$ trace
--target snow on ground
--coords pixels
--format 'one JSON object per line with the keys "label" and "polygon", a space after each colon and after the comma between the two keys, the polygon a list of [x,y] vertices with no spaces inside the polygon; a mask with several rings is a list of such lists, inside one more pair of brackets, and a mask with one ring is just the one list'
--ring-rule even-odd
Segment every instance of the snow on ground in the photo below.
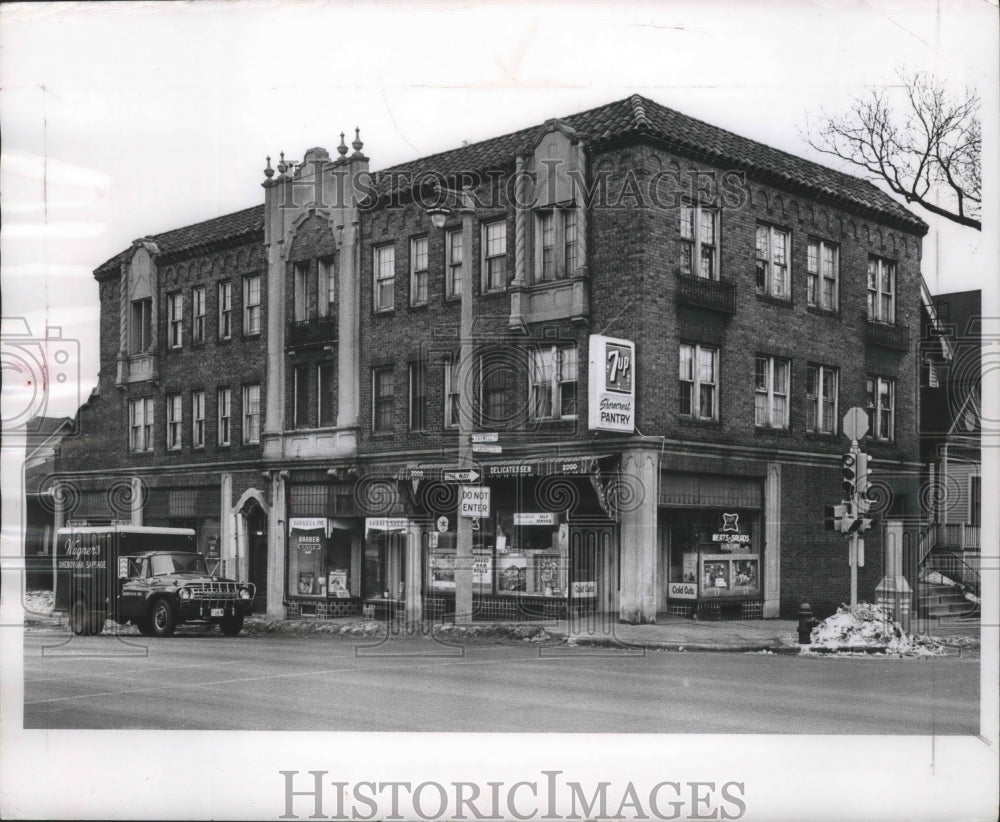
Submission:
{"label": "snow on ground", "polygon": [[813,631],[811,637],[812,647],[850,651],[877,649],[890,653],[912,655],[938,655],[945,652],[940,643],[930,637],[906,634],[899,623],[894,621],[881,606],[864,603],[852,607],[841,605],[835,614],[820,623]]}
{"label": "snow on ground", "polygon": [[53,592],[48,590],[30,590],[25,592],[23,599],[25,610],[28,614],[41,615],[51,615],[54,605]]}

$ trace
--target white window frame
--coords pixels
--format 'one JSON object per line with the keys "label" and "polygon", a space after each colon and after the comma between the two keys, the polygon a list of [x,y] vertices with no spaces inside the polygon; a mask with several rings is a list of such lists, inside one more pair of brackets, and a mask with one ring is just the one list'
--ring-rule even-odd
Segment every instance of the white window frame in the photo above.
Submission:
{"label": "white window frame", "polygon": [[[790,409],[789,405],[791,374],[791,363],[789,359],[767,355],[756,355],[754,369],[755,381],[755,427],[768,429],[785,430],[789,428]],[[776,377],[778,370],[784,368],[784,391],[779,391],[776,387]],[[783,422],[776,421],[778,403],[776,398],[782,398],[784,402]],[[757,380],[758,367],[761,363],[765,364],[763,389]],[[764,410],[764,420],[760,420],[759,413]],[[759,405],[762,398],[764,403],[763,409]]]}
{"label": "white window frame", "polygon": [[[574,276],[577,265],[576,233],[577,229],[577,211],[574,205],[567,205],[541,209],[534,212],[533,227],[533,246],[534,250],[533,283],[550,283]],[[550,239],[549,244],[545,242],[546,236]],[[550,267],[546,271],[546,263]]]}
{"label": "white window frame", "polygon": [[335,260],[331,258],[318,260],[317,276],[318,280],[318,312],[320,317],[334,317],[336,300],[336,269]]}
{"label": "white window frame", "polygon": [[[692,419],[707,421],[719,421],[720,376],[719,371],[719,351],[718,347],[691,343],[681,343],[679,347],[679,382],[691,384],[690,399],[690,408],[688,412],[680,411],[680,415]],[[701,390],[703,386],[712,386],[712,408],[710,415],[702,415]],[[708,381],[703,378],[701,371],[702,353],[709,353],[714,380]],[[686,378],[683,372],[684,350],[690,351],[690,375]]]}
{"label": "white window frame", "polygon": [[165,397],[166,419],[165,437],[166,451],[179,451],[182,447],[182,438],[183,402],[181,393],[170,394]]}
{"label": "white window frame", "polygon": [[[838,434],[839,404],[839,369],[835,367],[816,363],[808,363],[805,390],[807,410],[806,423],[806,430],[811,433],[830,434]],[[825,427],[823,413],[825,405],[831,394],[833,408],[829,427]],[[815,393],[809,394],[809,387],[810,379],[815,387]],[[814,423],[810,426],[809,419],[810,411],[814,416]],[[832,381],[832,393],[829,387]],[[815,375],[810,378],[810,373]]]}
{"label": "white window frame", "polygon": [[183,347],[183,293],[179,291],[167,294],[168,332],[168,347],[172,349],[178,349]]}
{"label": "white window frame", "polygon": [[[869,320],[894,326],[896,319],[896,287],[898,266],[895,261],[870,254],[868,262],[867,308]],[[884,279],[888,273],[888,288]]]}
{"label": "white window frame", "polygon": [[[578,408],[579,357],[576,346],[564,346],[541,347],[533,351],[529,377],[529,412],[531,420],[569,420],[577,418],[577,410],[570,414],[561,413],[568,389],[573,391],[574,408]],[[544,405],[548,405],[548,413],[544,413]]]}
{"label": "white window frame", "polygon": [[[427,385],[427,370],[424,361],[413,361],[408,364],[408,428],[410,432],[422,432],[427,430],[427,412],[428,408]],[[419,396],[422,400],[422,406],[420,413],[422,420],[415,420],[416,401],[418,397],[416,389],[421,388]]]}
{"label": "white window frame", "polygon": [[444,361],[444,407],[443,412],[444,428],[453,429],[459,426],[461,394],[458,384],[459,376],[459,365],[457,357],[447,357]]}
{"label": "white window frame", "polygon": [[[503,218],[482,223],[481,260],[481,289],[483,293],[498,293],[506,290],[507,221]],[[493,230],[502,230],[501,235],[490,237]],[[494,278],[499,278],[500,282],[495,284]]]}
{"label": "white window frame", "polygon": [[305,322],[309,320],[309,286],[310,264],[306,262],[297,262],[292,264],[293,274],[293,318],[295,322]]}
{"label": "white window frame", "polygon": [[[867,376],[866,381],[867,402],[870,424],[870,435],[875,439],[883,441],[894,441],[896,381],[891,378],[876,376]],[[888,420],[887,425],[883,424],[883,415],[886,410],[883,401],[883,387],[887,387],[889,397]],[[888,431],[883,430],[888,427]]]}
{"label": "white window frame", "polygon": [[259,444],[261,436],[262,409],[261,404],[261,385],[257,383],[243,385],[242,393],[243,407],[243,444]]}
{"label": "white window frame", "polygon": [[[720,246],[719,241],[720,219],[719,210],[692,204],[681,204],[679,211],[679,239],[681,251],[678,260],[679,270],[682,276],[715,281],[720,280]],[[707,249],[708,253],[709,269],[707,274],[704,267],[704,253]],[[710,231],[711,241],[707,238]],[[709,222],[706,228],[706,217]]]}
{"label": "white window frame", "polygon": [[426,305],[428,301],[429,283],[428,265],[429,261],[429,240],[427,236],[411,238],[410,245],[410,306],[417,306]]}
{"label": "white window frame", "polygon": [[464,251],[464,237],[461,227],[447,231],[446,236],[446,271],[445,294],[446,299],[457,299],[461,297],[462,283],[462,267]]}
{"label": "white window frame", "polygon": [[[395,410],[394,404],[395,396],[395,376],[393,366],[378,366],[372,368],[371,380],[372,390],[372,433],[389,433],[394,430]],[[378,392],[378,375],[386,373],[390,374],[391,390],[381,401]],[[380,401],[388,404],[389,410],[388,419],[389,425],[385,428],[378,427]]]}
{"label": "white window frame", "polygon": [[192,288],[191,296],[192,302],[192,344],[200,344],[205,342],[206,336],[206,308],[207,304],[206,295],[206,290],[204,286],[196,286]]}
{"label": "white window frame", "polygon": [[243,316],[243,336],[255,336],[261,334],[261,278],[259,274],[243,277],[243,293],[244,297]]}
{"label": "white window frame", "polygon": [[[839,311],[839,245],[816,238],[809,238],[807,244],[807,304],[828,311]],[[828,271],[826,256],[827,252],[831,255],[832,261]],[[829,282],[829,295],[826,286]]]}
{"label": "white window frame", "polygon": [[[377,313],[393,311],[395,298],[395,246],[391,243],[376,246],[373,250],[373,311]],[[383,303],[381,296],[383,287],[386,288],[387,300]]]}
{"label": "white window frame", "polygon": [[[780,227],[766,224],[757,224],[756,231],[755,253],[756,263],[755,284],[757,292],[774,298],[789,301],[791,297],[791,277],[792,243],[791,231]],[[784,263],[778,263],[778,245],[775,241],[779,235],[785,237]],[[764,283],[762,288],[757,275],[760,271],[763,264]],[[779,269],[783,274],[778,281],[775,277],[775,269]],[[761,244],[762,231],[766,240]],[[780,288],[775,286],[780,281]]]}
{"label": "white window frame", "polygon": [[153,452],[153,428],[155,423],[154,406],[154,398],[141,398],[129,401],[129,451],[134,453]]}
{"label": "white window frame", "polygon": [[228,280],[218,283],[218,339],[223,340],[227,340],[232,338],[232,282]]}
{"label": "white window frame", "polygon": [[191,395],[192,423],[192,449],[201,449],[205,447],[205,423],[206,393],[202,390],[194,390]]}
{"label": "white window frame", "polygon": [[229,447],[232,443],[232,392],[230,387],[220,387],[217,392],[217,445],[221,447]]}

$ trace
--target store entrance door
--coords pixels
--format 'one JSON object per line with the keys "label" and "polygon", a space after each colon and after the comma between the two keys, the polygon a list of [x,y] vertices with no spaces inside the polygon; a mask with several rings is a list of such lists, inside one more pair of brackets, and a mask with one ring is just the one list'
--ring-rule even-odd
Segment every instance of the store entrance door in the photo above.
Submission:
{"label": "store entrance door", "polygon": [[245,515],[248,552],[248,572],[249,580],[255,587],[254,605],[253,609],[255,613],[266,613],[267,593],[267,519],[266,515],[259,505],[253,504]]}
{"label": "store entrance door", "polygon": [[619,611],[619,558],[614,525],[598,525],[570,526],[571,597],[575,606],[592,604],[592,609],[599,613],[613,614]]}

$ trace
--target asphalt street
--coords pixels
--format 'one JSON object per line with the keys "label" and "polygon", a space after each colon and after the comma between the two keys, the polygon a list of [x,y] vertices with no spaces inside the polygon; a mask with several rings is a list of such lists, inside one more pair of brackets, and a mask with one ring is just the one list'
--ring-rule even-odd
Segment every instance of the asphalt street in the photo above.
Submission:
{"label": "asphalt street", "polygon": [[914,734],[977,734],[979,660],[953,657],[930,659],[789,656],[746,653],[621,652],[605,649],[524,644],[447,646],[423,638],[394,639],[386,643],[317,637],[188,635],[150,642],[139,637],[70,637],[57,633],[25,634],[24,728],[530,732]]}

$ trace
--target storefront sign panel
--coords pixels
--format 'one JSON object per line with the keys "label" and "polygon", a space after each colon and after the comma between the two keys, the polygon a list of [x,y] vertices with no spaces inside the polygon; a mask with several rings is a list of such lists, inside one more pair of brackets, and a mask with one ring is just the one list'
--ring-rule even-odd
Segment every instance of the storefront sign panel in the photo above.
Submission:
{"label": "storefront sign panel", "polygon": [[592,334],[589,339],[589,375],[588,420],[589,429],[632,433],[635,429],[635,345],[633,341]]}
{"label": "storefront sign panel", "polygon": [[694,600],[698,598],[698,594],[697,585],[693,583],[677,582],[671,582],[668,586],[668,597],[675,599],[689,599]]}
{"label": "storefront sign panel", "polygon": [[593,598],[597,596],[596,581],[590,580],[585,581],[576,581],[571,584],[572,596],[576,598]]}
{"label": "storefront sign panel", "polygon": [[460,486],[459,512],[460,516],[468,518],[489,518],[491,509],[491,488],[479,486]]}
{"label": "storefront sign panel", "polygon": [[546,525],[556,525],[556,515],[551,512],[525,512],[523,513],[514,513],[514,524],[523,526]]}
{"label": "storefront sign panel", "polygon": [[365,518],[365,532],[374,530],[383,531],[405,531],[410,521],[404,517],[379,517],[375,518]]}

